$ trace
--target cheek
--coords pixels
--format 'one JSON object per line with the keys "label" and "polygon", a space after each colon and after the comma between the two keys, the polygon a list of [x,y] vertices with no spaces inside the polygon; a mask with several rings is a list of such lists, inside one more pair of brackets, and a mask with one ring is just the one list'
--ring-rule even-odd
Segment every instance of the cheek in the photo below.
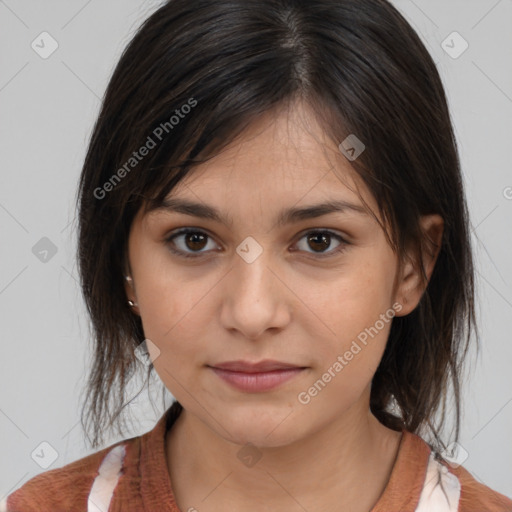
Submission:
{"label": "cheek", "polygon": [[134,268],[136,268],[136,293],[145,334],[149,338],[153,337],[163,341],[175,338],[174,332],[180,328],[180,324],[188,322],[189,317],[195,315],[195,310],[213,284],[206,274],[201,274],[198,269],[186,269],[172,264],[168,252],[157,244],[146,242],[146,246],[134,255]]}
{"label": "cheek", "polygon": [[140,313],[145,336],[153,342],[160,351],[158,359],[154,361],[155,368],[164,382],[174,388],[170,375],[174,376],[179,381],[190,369],[192,363],[200,362],[205,353],[204,340],[208,338],[205,334],[212,319],[211,305],[208,300],[208,294],[217,281],[205,276],[192,279],[186,272],[174,272],[171,279],[169,271],[160,274],[154,270],[145,272],[141,277],[140,285],[137,291]]}
{"label": "cheek", "polygon": [[[329,329],[322,328],[324,343],[318,345],[318,353],[323,369],[331,367],[337,360],[338,356],[342,356],[343,373],[354,378],[356,373],[360,373],[370,379],[379,363],[385,348],[394,313],[390,299],[393,282],[393,274],[389,271],[389,267],[383,259],[379,261],[371,260],[366,261],[362,260],[355,266],[339,276],[338,280],[331,283],[328,294],[321,297],[314,297],[309,300],[316,301],[321,300],[320,316]],[[311,332],[322,323],[312,320],[309,327]]]}
{"label": "cheek", "polygon": [[355,336],[366,327],[373,325],[380,315],[386,311],[391,305],[392,275],[383,265],[364,261],[341,274],[337,280],[330,283],[328,291],[322,299],[315,297],[317,301],[321,300],[322,310],[333,330],[345,338]]}

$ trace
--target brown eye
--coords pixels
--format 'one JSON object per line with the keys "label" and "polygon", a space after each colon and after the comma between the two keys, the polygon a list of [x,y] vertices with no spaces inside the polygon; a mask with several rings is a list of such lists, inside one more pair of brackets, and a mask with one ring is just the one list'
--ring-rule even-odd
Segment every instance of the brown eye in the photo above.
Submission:
{"label": "brown eye", "polygon": [[[184,258],[198,258],[216,249],[212,239],[206,232],[199,229],[191,228],[184,228],[170,235],[165,240],[169,249],[172,253]],[[300,240],[306,240],[306,245],[298,250],[314,255],[318,258],[329,257],[340,253],[345,249],[348,244],[341,236],[328,230],[314,230],[306,233]],[[213,246],[209,250],[205,250],[211,240]],[[333,249],[329,250],[332,246],[333,240],[338,243]]]}
{"label": "brown eye", "polygon": [[187,247],[194,251],[200,250],[204,248],[207,237],[206,235],[198,232],[196,233],[185,233],[184,240]]}
{"label": "brown eye", "polygon": [[169,250],[174,253],[187,258],[199,257],[204,253],[208,251],[202,251],[208,244],[210,238],[208,234],[198,229],[185,228],[174,234],[166,238],[166,242],[169,246]]}
{"label": "brown eye", "polygon": [[[342,252],[347,244],[341,236],[329,231],[323,230],[325,231],[316,230],[318,231],[311,231],[305,234],[300,240],[306,239],[306,244],[304,244],[302,250],[311,254],[318,254],[320,258],[330,256],[336,253]],[[338,243],[333,250],[328,250],[332,245],[332,240],[335,239]],[[307,251],[308,247],[313,251]]]}
{"label": "brown eye", "polygon": [[308,235],[308,242],[315,252],[320,252],[328,248],[330,244],[330,236],[322,233],[317,233]]}

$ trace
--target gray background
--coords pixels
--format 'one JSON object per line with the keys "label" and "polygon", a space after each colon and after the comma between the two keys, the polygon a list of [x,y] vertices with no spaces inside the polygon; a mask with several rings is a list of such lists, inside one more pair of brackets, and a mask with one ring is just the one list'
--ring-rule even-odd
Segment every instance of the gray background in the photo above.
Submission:
{"label": "gray background", "polygon": [[[81,394],[90,361],[88,324],[76,276],[74,202],[77,182],[93,123],[112,69],[135,29],[160,3],[137,0],[66,1],[0,0],[0,153],[1,157],[0,178],[0,309],[1,313],[0,406],[0,498],[46,468],[40,466],[55,451],[57,458],[48,469],[59,467],[89,453],[79,423]],[[463,464],[481,482],[512,497],[512,344],[509,320],[512,315],[512,251],[511,234],[512,196],[511,147],[512,123],[512,0],[414,0],[393,1],[420,34],[439,67],[447,92],[459,145],[471,215],[478,273],[478,311],[482,337],[482,350],[478,360],[472,355],[463,390],[465,411],[460,444],[469,455]],[[132,435],[138,435],[152,428],[163,411],[151,405],[143,392],[130,408],[140,420],[133,426]],[[45,30],[59,43],[56,51],[44,60],[30,45]],[[443,41],[458,53],[462,49],[461,40],[446,37],[456,30],[470,46],[456,59],[443,50]],[[153,396],[160,382],[152,381]],[[47,255],[42,257],[41,248],[51,248]]]}

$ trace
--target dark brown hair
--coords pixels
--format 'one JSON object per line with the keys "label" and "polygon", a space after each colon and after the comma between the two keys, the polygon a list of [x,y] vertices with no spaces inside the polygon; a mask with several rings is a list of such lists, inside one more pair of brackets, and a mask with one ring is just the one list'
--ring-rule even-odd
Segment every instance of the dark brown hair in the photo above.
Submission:
{"label": "dark brown hair", "polygon": [[[475,325],[473,265],[468,218],[457,148],[442,82],[432,58],[411,26],[389,2],[380,0],[169,0],[144,22],[123,53],[107,87],[100,113],[92,134],[79,183],[78,204],[79,215],[78,260],[82,291],[92,322],[94,342],[93,358],[81,423],[87,434],[92,425],[93,448],[102,444],[104,430],[113,426],[126,403],[126,385],[138,368],[134,350],[145,338],[140,318],[129,310],[123,279],[130,226],[138,209],[151,210],[199,163],[215,155],[261,114],[290,104],[297,98],[309,103],[326,132],[337,145],[349,134],[356,134],[367,148],[352,164],[377,201],[380,214],[390,227],[389,242],[402,260],[408,243],[416,247],[419,258],[425,240],[419,228],[420,215],[438,213],[444,220],[443,240],[433,274],[418,306],[407,316],[394,318],[385,352],[372,381],[370,408],[385,426],[417,432],[428,428],[440,450],[449,385],[453,386],[457,440],[459,435],[461,370]],[[134,155],[142,146],[150,149],[138,159]]]}

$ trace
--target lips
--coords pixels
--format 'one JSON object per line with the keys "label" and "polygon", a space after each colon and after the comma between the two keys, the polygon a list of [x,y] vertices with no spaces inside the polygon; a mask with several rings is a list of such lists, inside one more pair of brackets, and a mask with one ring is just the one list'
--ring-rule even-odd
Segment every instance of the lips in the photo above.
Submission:
{"label": "lips", "polygon": [[240,360],[232,361],[210,365],[214,368],[236,372],[249,373],[260,373],[278,370],[287,370],[295,368],[305,368],[300,366],[274,360],[265,360],[258,362],[251,362]]}
{"label": "lips", "polygon": [[258,362],[239,361],[219,363],[209,367],[215,374],[232,387],[240,391],[252,393],[258,393],[272,390],[289,380],[302,373],[307,368],[288,363],[272,360],[266,360]]}

